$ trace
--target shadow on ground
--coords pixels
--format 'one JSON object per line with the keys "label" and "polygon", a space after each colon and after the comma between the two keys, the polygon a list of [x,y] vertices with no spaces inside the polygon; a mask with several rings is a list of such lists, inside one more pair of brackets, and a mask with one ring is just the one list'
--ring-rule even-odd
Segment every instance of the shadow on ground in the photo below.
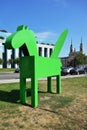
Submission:
{"label": "shadow on ground", "polygon": [[[9,92],[1,90],[0,91],[0,101],[8,102],[13,103],[19,103],[20,101],[20,90],[16,90],[18,89],[14,90],[13,90]],[[31,89],[27,89],[26,91],[27,93],[27,97],[30,97],[31,95]],[[38,93],[48,93],[46,92],[38,91]],[[29,104],[25,104],[25,105],[29,105],[30,106]]]}
{"label": "shadow on ground", "polygon": [[[8,102],[13,103],[18,103],[20,99],[20,90],[13,90],[9,92],[0,90],[0,101]],[[31,89],[27,89],[27,95],[28,97],[31,96]]]}

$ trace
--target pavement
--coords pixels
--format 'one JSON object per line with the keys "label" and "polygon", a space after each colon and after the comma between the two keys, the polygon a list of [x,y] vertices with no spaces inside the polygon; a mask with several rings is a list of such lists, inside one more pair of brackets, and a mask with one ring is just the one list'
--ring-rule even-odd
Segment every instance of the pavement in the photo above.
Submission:
{"label": "pavement", "polygon": [[6,79],[4,80],[0,80],[0,84],[13,83],[19,83],[19,79],[8,79],[10,80]]}
{"label": "pavement", "polygon": [[[20,79],[19,78],[15,79],[16,78],[12,79],[0,79],[0,84],[13,83],[19,83],[20,81]],[[85,77],[86,76],[87,78],[87,74],[83,74],[79,75],[73,75],[61,76],[62,79],[70,78],[81,77]],[[47,78],[41,78],[38,80],[47,80]],[[26,81],[31,81],[31,79],[27,79]],[[55,79],[55,77],[52,78]]]}

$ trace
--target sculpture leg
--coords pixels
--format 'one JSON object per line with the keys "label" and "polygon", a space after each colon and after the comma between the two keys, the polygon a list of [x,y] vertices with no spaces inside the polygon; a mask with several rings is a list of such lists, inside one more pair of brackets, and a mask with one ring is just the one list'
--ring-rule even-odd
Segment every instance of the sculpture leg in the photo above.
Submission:
{"label": "sculpture leg", "polygon": [[31,79],[31,103],[32,107],[37,107],[38,105],[38,82],[37,78],[33,77]]}
{"label": "sculpture leg", "polygon": [[47,77],[47,92],[51,93],[52,91],[52,84],[51,77]]}
{"label": "sculpture leg", "polygon": [[26,79],[24,78],[20,78],[20,102],[24,104],[26,103]]}
{"label": "sculpture leg", "polygon": [[56,93],[61,93],[61,77],[62,76],[58,75],[56,77]]}

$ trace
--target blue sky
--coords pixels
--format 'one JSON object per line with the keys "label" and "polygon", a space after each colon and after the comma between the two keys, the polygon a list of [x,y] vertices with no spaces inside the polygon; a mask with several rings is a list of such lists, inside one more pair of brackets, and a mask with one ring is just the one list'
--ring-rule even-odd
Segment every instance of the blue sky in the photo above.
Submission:
{"label": "blue sky", "polygon": [[0,29],[5,29],[9,32],[15,32],[17,26],[23,24],[29,26],[29,28],[33,30],[37,36],[39,42],[51,43],[55,43],[60,34],[64,29],[68,28],[69,32],[65,43],[60,54],[60,56],[68,56],[69,52],[69,48],[71,43],[71,37],[72,39],[72,43],[76,50],[79,50],[79,46],[81,41],[81,35],[84,47],[84,52],[87,54],[87,11],[87,0],[0,0]]}

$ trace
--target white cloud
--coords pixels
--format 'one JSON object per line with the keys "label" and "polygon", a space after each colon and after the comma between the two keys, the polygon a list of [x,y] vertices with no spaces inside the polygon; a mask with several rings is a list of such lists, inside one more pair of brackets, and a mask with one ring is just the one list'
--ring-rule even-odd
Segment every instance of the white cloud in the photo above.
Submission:
{"label": "white cloud", "polygon": [[47,31],[48,32],[41,32],[35,33],[36,36],[38,41],[41,42],[48,42],[49,40],[49,42],[53,40],[51,39],[53,39],[58,35],[56,33]]}
{"label": "white cloud", "polygon": [[49,32],[38,32],[37,34],[36,32],[36,36],[40,38],[45,39],[51,36],[55,35],[55,33]]}

